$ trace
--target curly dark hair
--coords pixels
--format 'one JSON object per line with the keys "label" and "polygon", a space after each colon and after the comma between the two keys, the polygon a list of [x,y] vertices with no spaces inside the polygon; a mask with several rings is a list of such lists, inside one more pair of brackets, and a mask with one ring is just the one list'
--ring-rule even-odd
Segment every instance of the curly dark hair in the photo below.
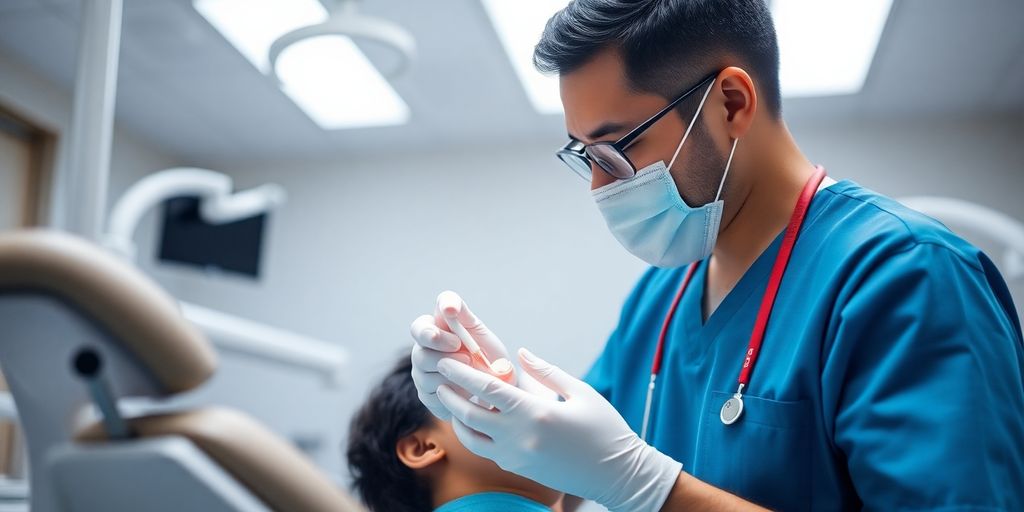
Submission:
{"label": "curly dark hair", "polygon": [[347,448],[348,465],[353,478],[353,487],[372,512],[429,512],[433,509],[430,489],[413,471],[399,460],[396,451],[397,442],[402,438],[427,425],[433,417],[419,400],[411,375],[411,359],[407,356],[400,360],[377,387],[370,394],[367,400],[359,410],[351,423]]}

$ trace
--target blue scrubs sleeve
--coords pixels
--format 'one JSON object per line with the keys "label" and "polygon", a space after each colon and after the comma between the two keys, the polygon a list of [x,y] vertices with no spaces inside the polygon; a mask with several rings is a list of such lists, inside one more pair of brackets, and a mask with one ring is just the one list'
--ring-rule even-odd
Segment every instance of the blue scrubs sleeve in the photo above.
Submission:
{"label": "blue scrubs sleeve", "polygon": [[824,352],[821,378],[824,420],[831,425],[833,448],[846,462],[851,481],[867,510],[930,510],[952,508],[960,510],[1024,510],[1021,491],[1024,487],[1024,355],[1019,324],[1003,280],[983,253],[968,254],[945,245],[920,242],[862,267],[841,293],[830,327],[831,347]]}

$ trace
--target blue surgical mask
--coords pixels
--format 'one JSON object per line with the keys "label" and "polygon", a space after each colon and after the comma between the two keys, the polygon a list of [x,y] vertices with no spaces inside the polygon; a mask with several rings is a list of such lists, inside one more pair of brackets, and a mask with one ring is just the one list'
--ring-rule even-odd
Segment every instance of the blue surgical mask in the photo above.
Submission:
{"label": "blue surgical mask", "polygon": [[698,207],[691,207],[684,202],[669,171],[693,127],[707,97],[707,91],[667,167],[663,160],[642,169],[633,178],[617,181],[592,191],[593,197],[611,232],[628,251],[651,265],[666,268],[680,267],[708,257],[714,248],[719,231],[724,203],[720,197],[738,140],[734,140],[714,202]]}

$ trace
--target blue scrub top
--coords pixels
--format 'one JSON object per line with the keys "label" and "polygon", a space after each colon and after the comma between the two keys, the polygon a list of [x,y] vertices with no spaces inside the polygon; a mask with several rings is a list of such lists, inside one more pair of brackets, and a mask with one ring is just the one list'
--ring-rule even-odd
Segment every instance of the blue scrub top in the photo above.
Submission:
{"label": "blue scrub top", "polygon": [[[705,324],[701,316],[707,264],[700,265],[669,328],[647,441],[684,465],[684,470],[704,481],[768,508],[788,510],[934,510],[938,508],[1024,510],[1024,341],[1008,289],[992,262],[979,250],[953,234],[940,223],[848,180],[819,191],[812,202],[777,297],[758,361],[744,394],[745,414],[735,425],[723,426],[718,415],[723,402],[734,393],[749,338],[772,265],[781,244],[781,235],[754,263]],[[651,269],[644,275],[624,305],[619,324],[585,379],[614,405],[634,430],[639,433],[651,363],[661,326],[686,269]]]}

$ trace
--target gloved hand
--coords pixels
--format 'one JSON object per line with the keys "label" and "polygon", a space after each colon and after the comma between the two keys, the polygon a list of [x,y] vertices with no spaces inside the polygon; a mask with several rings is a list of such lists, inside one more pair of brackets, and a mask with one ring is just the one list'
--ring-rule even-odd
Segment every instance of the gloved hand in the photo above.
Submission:
{"label": "gloved hand", "polygon": [[572,377],[560,369],[521,349],[519,355],[524,377],[528,375],[565,399],[560,401],[550,395],[539,395],[506,383],[490,375],[451,359],[443,359],[437,363],[437,370],[466,393],[494,406],[488,409],[469,400],[445,383],[436,388],[436,398],[451,413],[454,430],[460,440],[470,451],[494,461],[502,468],[558,490],[597,502],[613,511],[654,512],[661,508],[680,474],[682,465],[642,441],[608,401],[586,383]]}
{"label": "gloved hand", "polygon": [[415,341],[411,355],[412,365],[412,376],[421,401],[434,415],[443,420],[449,419],[451,413],[437,400],[436,391],[439,385],[448,381],[437,372],[437,364],[443,358],[450,358],[467,365],[472,364],[469,354],[459,338],[451,333],[444,316],[455,316],[472,336],[486,355],[492,362],[501,358],[508,358],[508,351],[498,337],[486,327],[455,292],[445,291],[438,296],[433,315],[422,315],[411,324],[411,334]]}

